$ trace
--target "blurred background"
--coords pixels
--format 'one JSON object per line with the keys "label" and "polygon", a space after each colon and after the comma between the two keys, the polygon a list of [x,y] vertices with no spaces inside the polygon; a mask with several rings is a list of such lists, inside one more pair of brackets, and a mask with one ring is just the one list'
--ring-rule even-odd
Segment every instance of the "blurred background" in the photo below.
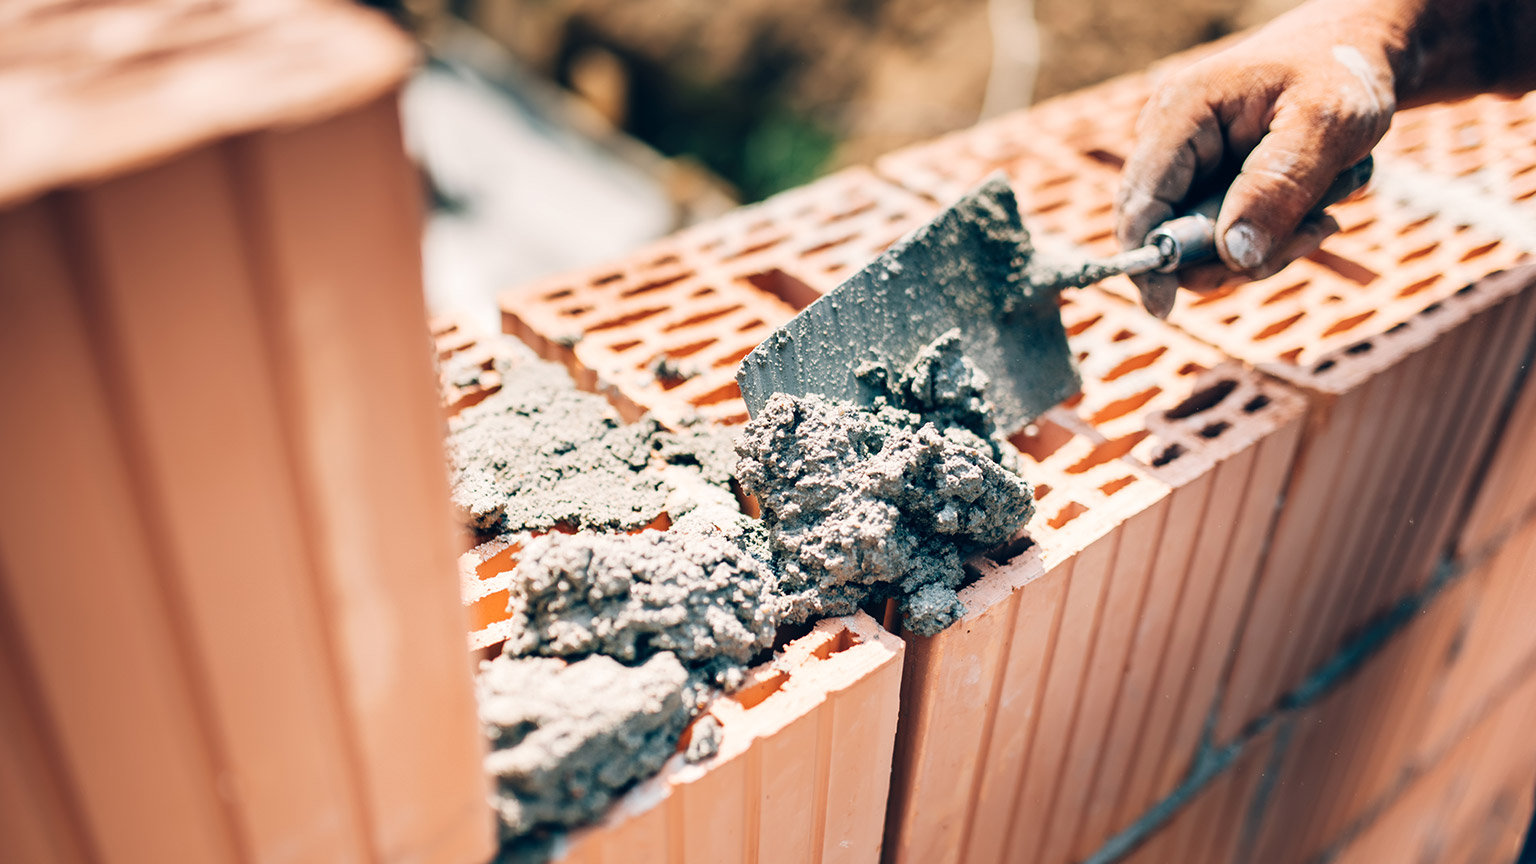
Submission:
{"label": "blurred background", "polygon": [[424,41],[430,59],[406,93],[406,120],[412,147],[424,165],[435,208],[427,236],[427,284],[434,306],[494,325],[493,295],[500,288],[608,259],[652,238],[897,148],[1132,70],[1176,51],[1261,23],[1296,4],[1296,0],[1177,0],[1167,3],[1128,3],[1109,0],[644,0],[397,0],[377,3]]}

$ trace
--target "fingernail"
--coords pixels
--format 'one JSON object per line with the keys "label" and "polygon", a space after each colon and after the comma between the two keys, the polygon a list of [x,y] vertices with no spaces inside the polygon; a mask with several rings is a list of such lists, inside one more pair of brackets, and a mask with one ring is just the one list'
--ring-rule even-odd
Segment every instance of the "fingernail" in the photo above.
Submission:
{"label": "fingernail", "polygon": [[1230,227],[1225,234],[1225,242],[1228,252],[1232,258],[1241,268],[1251,270],[1260,266],[1268,256],[1270,249],[1270,239],[1249,222],[1239,221]]}
{"label": "fingernail", "polygon": [[1171,276],[1159,275],[1149,279],[1142,287],[1141,293],[1144,309],[1159,319],[1166,319],[1174,306],[1178,285],[1177,280]]}

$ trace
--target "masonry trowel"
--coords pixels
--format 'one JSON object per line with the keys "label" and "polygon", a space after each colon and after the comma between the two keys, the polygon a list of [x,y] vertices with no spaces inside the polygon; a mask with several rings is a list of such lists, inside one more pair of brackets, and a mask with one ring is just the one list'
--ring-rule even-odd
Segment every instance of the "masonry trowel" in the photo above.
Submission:
{"label": "masonry trowel", "polygon": [[[892,370],[905,369],[924,348],[957,329],[965,355],[990,378],[989,392],[999,430],[1016,431],[1080,389],[1080,375],[1066,339],[1057,296],[1064,288],[1083,287],[1121,273],[1171,272],[1215,257],[1214,227],[1220,196],[1152,230],[1145,246],[1099,261],[1077,261],[1037,249],[1023,225],[1015,197],[1005,177],[999,173],[882,253],[871,263],[774,332],[743,360],[736,378],[750,414],[755,417],[773,393],[816,394],[867,406],[880,394],[858,373],[870,363]],[[1369,157],[1342,173],[1319,207],[1341,200],[1368,181],[1373,166]]]}

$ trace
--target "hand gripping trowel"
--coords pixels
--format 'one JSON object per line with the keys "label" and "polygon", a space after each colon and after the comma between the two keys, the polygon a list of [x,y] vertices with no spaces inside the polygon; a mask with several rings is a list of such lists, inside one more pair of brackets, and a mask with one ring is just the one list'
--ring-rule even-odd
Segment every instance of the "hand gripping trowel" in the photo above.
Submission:
{"label": "hand gripping trowel", "polygon": [[[1145,246],[1100,261],[1070,262],[1038,252],[1023,225],[1013,191],[1000,173],[881,254],[878,258],[774,332],[744,359],[736,377],[749,413],[755,417],[773,393],[816,394],[869,406],[878,394],[857,373],[869,362],[891,369],[905,368],[925,346],[958,329],[965,355],[991,379],[990,396],[999,430],[1016,431],[1080,389],[1080,379],[1061,319],[1057,295],[1064,288],[1081,287],[1121,273],[1170,272],[1215,257],[1214,224],[1220,196],[1152,230]],[[1342,199],[1368,181],[1373,165],[1368,157],[1339,176],[1320,207]]]}

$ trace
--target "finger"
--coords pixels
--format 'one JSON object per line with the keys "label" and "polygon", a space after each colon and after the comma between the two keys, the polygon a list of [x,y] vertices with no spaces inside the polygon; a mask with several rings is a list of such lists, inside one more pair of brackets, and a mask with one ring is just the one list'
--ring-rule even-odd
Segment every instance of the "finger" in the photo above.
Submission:
{"label": "finger", "polygon": [[1223,261],[1212,261],[1180,270],[1177,275],[1179,283],[1183,288],[1198,294],[1209,293],[1230,285],[1251,281],[1247,274],[1231,270]]}
{"label": "finger", "polygon": [[1332,216],[1325,214],[1320,214],[1304,219],[1290,239],[1262,266],[1250,274],[1252,279],[1259,280],[1268,278],[1276,274],[1295,260],[1312,254],[1320,249],[1323,242],[1339,230],[1340,226]]}
{"label": "finger", "polygon": [[1278,110],[1268,132],[1253,149],[1225,195],[1216,224],[1218,253],[1234,270],[1258,272],[1287,244],[1304,218],[1314,209],[1340,172],[1363,155],[1374,141],[1365,142],[1353,119],[1344,119],[1333,110],[1295,108]]}
{"label": "finger", "polygon": [[1196,180],[1210,173],[1220,164],[1223,148],[1221,125],[1212,105],[1204,76],[1182,75],[1162,87],[1149,102],[1138,120],[1137,144],[1125,166],[1117,199],[1117,237],[1124,248],[1140,247],[1151,228],[1173,216],[1175,207],[1186,197]]}

